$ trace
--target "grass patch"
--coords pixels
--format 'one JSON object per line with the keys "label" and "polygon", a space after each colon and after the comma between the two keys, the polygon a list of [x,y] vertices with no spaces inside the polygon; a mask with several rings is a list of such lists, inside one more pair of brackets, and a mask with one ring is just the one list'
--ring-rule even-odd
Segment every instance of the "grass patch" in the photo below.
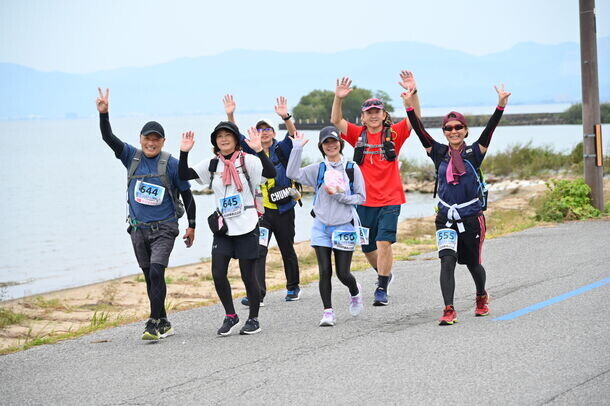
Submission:
{"label": "grass patch", "polygon": [[139,320],[141,318],[135,316],[127,318],[117,314],[116,319],[111,321],[108,313],[104,312],[100,312],[93,315],[89,325],[84,326],[78,329],[64,333],[56,334],[52,331],[46,334],[36,333],[30,328],[23,344],[4,349],[0,349],[0,355],[3,355],[19,351],[26,350],[33,347],[45,344],[52,344],[63,340],[75,338],[91,333],[95,331],[118,326]]}
{"label": "grass patch", "polygon": [[173,283],[174,281],[174,279],[170,276],[165,276],[165,283],[168,285]]}
{"label": "grass patch", "polygon": [[72,309],[61,301],[59,298],[45,299],[41,296],[34,297],[34,305],[42,309],[49,311],[71,311]]}
{"label": "grass patch", "polygon": [[10,325],[17,324],[27,319],[27,316],[23,314],[14,312],[12,310],[0,307],[0,328],[6,327]]}
{"label": "grass patch", "polygon": [[514,209],[516,210],[496,209],[487,217],[486,222],[488,226],[486,236],[486,238],[492,238],[511,233],[517,232],[538,225],[538,222],[531,216],[525,216],[522,210]]}

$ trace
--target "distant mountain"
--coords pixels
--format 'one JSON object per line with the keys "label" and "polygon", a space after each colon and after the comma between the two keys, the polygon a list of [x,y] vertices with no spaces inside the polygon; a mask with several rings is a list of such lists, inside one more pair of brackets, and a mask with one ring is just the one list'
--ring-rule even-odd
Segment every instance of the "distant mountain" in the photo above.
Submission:
{"label": "distant mountain", "polygon": [[[549,45],[521,43],[506,51],[480,56],[413,42],[378,43],[369,47],[328,54],[235,50],[212,56],[185,58],[162,64],[143,68],[124,68],[85,74],[71,74],[56,72],[43,72],[13,64],[0,64],[0,119],[88,117],[95,114],[94,101],[98,86],[111,88],[111,110],[114,115],[172,115],[222,113],[221,97],[226,93],[233,93],[237,99],[239,112],[270,112],[276,96],[285,95],[291,106],[295,106],[301,97],[314,89],[333,89],[336,77],[350,76],[356,86],[388,92],[398,107],[399,99],[398,72],[402,69],[414,70],[417,79],[422,103],[429,107],[439,106],[494,105],[496,98],[492,85],[503,82],[513,94],[510,101],[514,104],[525,104],[579,102],[581,95],[580,62],[579,44],[573,43]],[[598,39],[600,99],[610,102],[610,36]]]}

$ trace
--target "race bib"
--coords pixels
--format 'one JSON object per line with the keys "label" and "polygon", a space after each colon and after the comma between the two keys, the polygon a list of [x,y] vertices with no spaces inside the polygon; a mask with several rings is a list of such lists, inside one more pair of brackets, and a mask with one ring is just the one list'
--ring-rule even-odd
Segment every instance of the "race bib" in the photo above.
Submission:
{"label": "race bib", "polygon": [[360,245],[368,245],[369,243],[369,228],[364,227],[360,226],[359,228],[358,226],[359,241]]}
{"label": "race bib", "polygon": [[345,251],[353,251],[357,242],[358,238],[356,231],[336,231],[338,230],[332,232],[332,248]]}
{"label": "race bib", "polygon": [[241,194],[235,195],[219,199],[219,205],[221,213],[225,218],[229,218],[238,216],[242,213],[243,209],[243,204]]}
{"label": "race bib", "polygon": [[259,227],[259,245],[266,247],[268,246],[269,238],[269,231],[267,228],[263,227]]}
{"label": "race bib", "polygon": [[449,228],[444,228],[446,229],[441,229],[437,230],[436,234],[438,250],[439,252],[442,250],[449,249],[457,252],[458,233],[454,230]]}
{"label": "race bib", "polygon": [[165,191],[165,188],[162,186],[141,181],[142,180],[137,180],[135,185],[134,194],[134,198],[136,202],[146,205],[153,206],[157,206],[162,203]]}

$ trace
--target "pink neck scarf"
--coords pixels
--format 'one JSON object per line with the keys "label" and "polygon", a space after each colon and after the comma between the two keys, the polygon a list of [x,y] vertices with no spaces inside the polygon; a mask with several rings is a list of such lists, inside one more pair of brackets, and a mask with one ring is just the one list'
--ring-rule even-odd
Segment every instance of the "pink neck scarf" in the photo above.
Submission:
{"label": "pink neck scarf", "polygon": [[446,174],[446,180],[448,184],[459,184],[459,180],[461,175],[465,174],[465,168],[462,156],[461,155],[465,148],[465,143],[463,143],[458,150],[450,148],[449,146],[450,160],[447,167]]}
{"label": "pink neck scarf", "polygon": [[235,151],[232,156],[229,160],[225,159],[223,155],[219,153],[218,156],[219,160],[223,162],[224,166],[224,169],[222,177],[223,184],[226,186],[230,185],[233,181],[238,192],[242,192],[243,186],[235,166],[235,161],[240,157],[241,153],[240,151]]}

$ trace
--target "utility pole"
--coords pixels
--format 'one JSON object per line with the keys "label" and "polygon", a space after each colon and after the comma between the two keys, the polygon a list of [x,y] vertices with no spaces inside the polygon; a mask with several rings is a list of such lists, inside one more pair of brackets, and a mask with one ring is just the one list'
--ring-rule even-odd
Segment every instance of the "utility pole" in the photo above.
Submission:
{"label": "utility pole", "polygon": [[598,69],[596,31],[595,0],[579,0],[580,20],[581,77],[582,85],[582,110],[583,132],[584,172],[585,181],[591,189],[592,201],[593,206],[602,211],[604,210],[603,191],[603,174],[601,124],[599,97]]}

